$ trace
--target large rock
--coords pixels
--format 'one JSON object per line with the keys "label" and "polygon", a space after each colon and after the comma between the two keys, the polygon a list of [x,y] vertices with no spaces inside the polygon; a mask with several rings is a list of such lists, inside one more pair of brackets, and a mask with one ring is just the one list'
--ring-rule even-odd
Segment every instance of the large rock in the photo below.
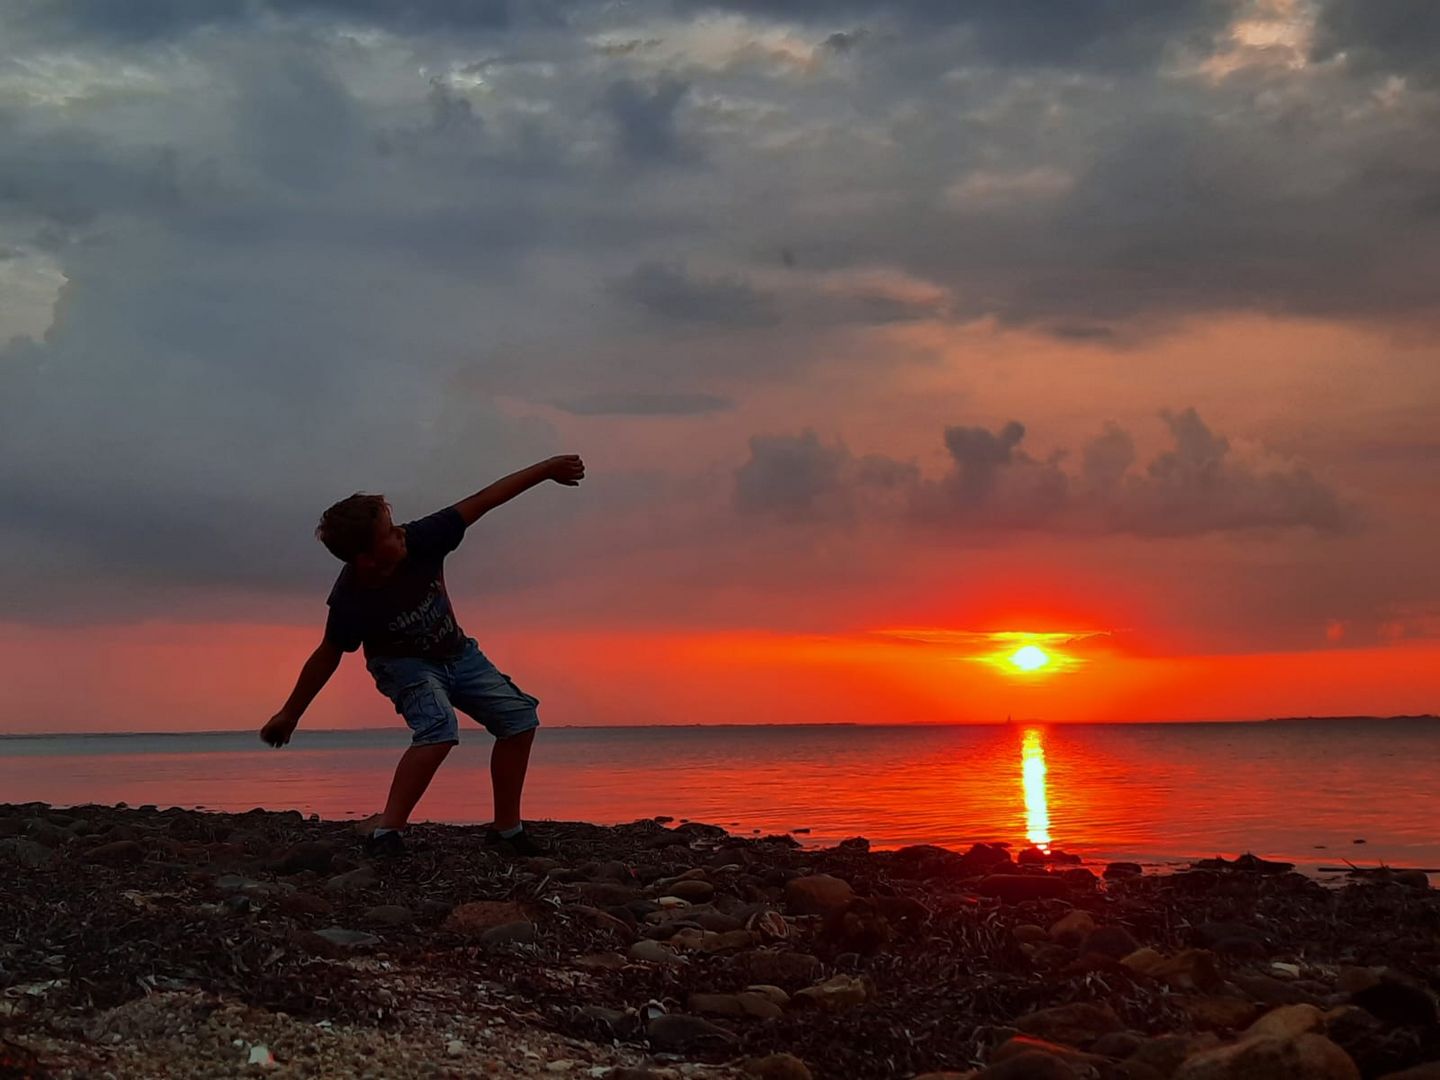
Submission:
{"label": "large rock", "polygon": [[1014,1021],[1014,1027],[1024,1033],[1055,1042],[1077,1047],[1084,1047],[1102,1035],[1121,1030],[1123,1026],[1115,1012],[1107,1005],[1096,1005],[1084,1001],[1035,1011],[1020,1017]]}
{"label": "large rock", "polygon": [[1247,1039],[1193,1056],[1185,1061],[1174,1075],[1174,1080],[1360,1080],[1361,1074],[1353,1061],[1341,1048],[1322,1035],[1305,1034],[1294,1039],[1262,1038]]}
{"label": "large rock", "polygon": [[1051,939],[1066,945],[1076,946],[1097,927],[1094,919],[1088,912],[1081,910],[1073,910],[1056,922],[1049,928],[1048,934]]}
{"label": "large rock", "polygon": [[992,1065],[1029,1053],[1041,1053],[1060,1059],[1071,1065],[1094,1067],[1103,1064],[1106,1059],[1098,1054],[1085,1052],[1066,1045],[1022,1034],[1014,1036],[995,1049],[990,1058]]}
{"label": "large rock", "polygon": [[1273,1010],[1256,1020],[1244,1033],[1244,1038],[1263,1037],[1293,1039],[1308,1033],[1324,1033],[1326,1029],[1325,1017],[1321,1010],[1310,1004],[1295,1004],[1282,1006]]}
{"label": "large rock", "polygon": [[56,856],[48,847],[33,840],[22,837],[13,837],[0,840],[0,863],[31,869],[37,869],[49,865]]}
{"label": "large rock", "polygon": [[[1076,1080],[1081,1074],[1064,1061],[1049,1054],[1036,1051],[1028,1051],[1004,1061],[991,1065],[976,1075],[976,1080]],[[1087,1071],[1086,1075],[1093,1075]]]}
{"label": "large rock", "polygon": [[873,985],[865,978],[858,978],[843,974],[838,974],[822,982],[799,991],[791,997],[792,1008],[813,1007],[823,1010],[834,1011],[864,1003],[873,992]]}
{"label": "large rock", "polygon": [[792,1054],[783,1052],[749,1059],[742,1063],[742,1067],[746,1073],[761,1080],[812,1080],[812,1073],[806,1064],[800,1059]]}
{"label": "large rock", "polygon": [[1386,978],[1372,986],[1351,995],[1351,1001],[1389,1024],[1404,1026],[1426,1026],[1437,1023],[1437,1007],[1434,997],[1426,990],[1409,982],[1394,978]]}
{"label": "large rock", "polygon": [[819,874],[794,879],[788,882],[785,887],[787,905],[793,914],[825,915],[845,909],[856,896],[848,881],[829,875]]}
{"label": "large rock", "polygon": [[526,912],[518,903],[511,901],[475,901],[459,905],[452,910],[442,926],[445,930],[467,937],[479,937],[492,928],[527,920]]}
{"label": "large rock", "polygon": [[294,845],[274,862],[273,868],[277,873],[288,875],[308,871],[318,874],[329,873],[336,853],[333,845],[324,842],[306,841]]}
{"label": "large rock", "polygon": [[1096,954],[1116,960],[1131,955],[1139,948],[1139,944],[1131,933],[1123,927],[1115,926],[1102,926],[1089,933],[1083,941],[1080,951],[1084,953]]}
{"label": "large rock", "polygon": [[1166,983],[1174,989],[1210,992],[1218,988],[1222,981],[1213,953],[1203,950],[1191,949],[1161,960],[1150,966],[1145,973],[1153,978]]}
{"label": "large rock", "polygon": [[136,840],[116,840],[91,849],[84,854],[84,862],[113,866],[133,865],[142,862],[145,857],[145,848]]}
{"label": "large rock", "polygon": [[1071,894],[1071,887],[1064,879],[1048,874],[993,874],[979,881],[975,891],[981,895],[1013,903],[1045,899],[1065,898]]}
{"label": "large rock", "polygon": [[1256,1021],[1259,1008],[1253,1003],[1243,999],[1226,995],[1203,995],[1181,999],[1180,1004],[1195,1026],[1202,1030],[1214,1030],[1233,1031],[1245,1028]]}

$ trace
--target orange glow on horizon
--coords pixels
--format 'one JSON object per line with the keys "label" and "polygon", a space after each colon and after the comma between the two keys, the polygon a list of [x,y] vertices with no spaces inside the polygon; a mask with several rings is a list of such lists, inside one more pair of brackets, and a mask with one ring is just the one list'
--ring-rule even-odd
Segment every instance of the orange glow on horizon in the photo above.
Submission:
{"label": "orange glow on horizon", "polygon": [[1024,732],[1022,746],[1022,781],[1026,820],[1026,838],[1034,846],[1048,852],[1051,839],[1047,784],[1047,769],[1041,731],[1032,727]]}

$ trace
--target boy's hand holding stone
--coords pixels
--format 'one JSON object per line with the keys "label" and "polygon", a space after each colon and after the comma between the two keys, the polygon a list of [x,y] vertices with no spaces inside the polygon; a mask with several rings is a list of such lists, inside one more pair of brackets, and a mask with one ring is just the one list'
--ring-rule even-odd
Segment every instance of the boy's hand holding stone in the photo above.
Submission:
{"label": "boy's hand holding stone", "polygon": [[280,747],[288,743],[298,723],[298,717],[292,717],[282,710],[273,716],[262,728],[260,735],[261,739],[273,747]]}
{"label": "boy's hand holding stone", "polygon": [[583,462],[579,455],[561,455],[547,459],[544,464],[547,478],[566,486],[577,486],[584,477],[585,470]]}

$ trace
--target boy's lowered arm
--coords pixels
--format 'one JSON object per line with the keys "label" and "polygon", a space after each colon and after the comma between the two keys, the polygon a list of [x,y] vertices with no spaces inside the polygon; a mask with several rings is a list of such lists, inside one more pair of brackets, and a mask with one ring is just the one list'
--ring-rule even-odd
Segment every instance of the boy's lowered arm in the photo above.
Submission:
{"label": "boy's lowered arm", "polygon": [[304,712],[338,667],[344,652],[324,639],[303,666],[295,687],[290,696],[280,710],[262,727],[261,739],[275,747],[285,746]]}
{"label": "boy's lowered arm", "polygon": [[577,486],[584,477],[584,463],[578,455],[561,455],[550,458],[508,475],[455,504],[455,508],[460,514],[467,527],[488,511],[494,509],[532,487],[549,479],[567,486]]}

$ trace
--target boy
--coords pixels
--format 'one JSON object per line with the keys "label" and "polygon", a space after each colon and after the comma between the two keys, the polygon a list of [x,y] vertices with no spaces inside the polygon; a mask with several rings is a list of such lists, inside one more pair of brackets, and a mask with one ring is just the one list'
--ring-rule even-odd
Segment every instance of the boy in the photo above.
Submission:
{"label": "boy", "polygon": [[576,487],[584,477],[584,464],[577,454],[550,458],[505,477],[452,506],[398,527],[383,496],[356,494],[327,509],[315,534],[345,564],[328,598],[329,612],[322,642],[306,662],[289,700],[261,729],[261,738],[275,748],[287,744],[306,708],[335,671],[344,653],[363,647],[368,671],[413,732],[412,744],[397,766],[380,824],[366,840],[366,851],[382,856],[404,853],[403,832],[413,809],[458,738],[456,707],[483,725],[496,737],[490,761],[495,816],[485,842],[512,854],[537,854],[542,850],[522,829],[520,801],[536,726],[538,698],[525,693],[490,663],[456,623],[444,582],[443,561],[479,517],[545,480]]}

